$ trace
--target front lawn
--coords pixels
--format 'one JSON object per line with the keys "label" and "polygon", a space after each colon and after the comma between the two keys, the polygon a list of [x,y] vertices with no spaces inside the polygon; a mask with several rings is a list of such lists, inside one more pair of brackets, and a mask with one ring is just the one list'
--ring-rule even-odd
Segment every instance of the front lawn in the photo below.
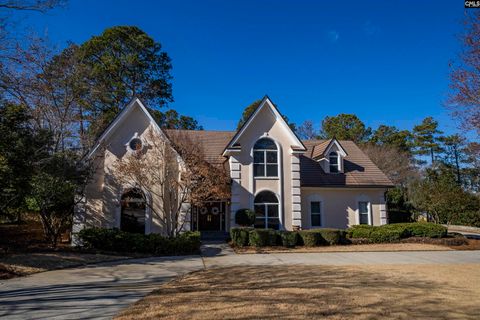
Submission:
{"label": "front lawn", "polygon": [[208,270],[192,273],[166,284],[119,315],[117,319],[278,319],[431,319],[477,319],[480,312],[480,268],[476,265],[397,265],[367,266],[363,265],[344,267],[316,266],[293,266],[237,267]]}

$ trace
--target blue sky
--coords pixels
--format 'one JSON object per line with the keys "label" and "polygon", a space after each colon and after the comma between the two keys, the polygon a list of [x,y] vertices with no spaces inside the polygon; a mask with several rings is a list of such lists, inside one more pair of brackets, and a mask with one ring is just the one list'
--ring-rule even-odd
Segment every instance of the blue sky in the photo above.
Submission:
{"label": "blue sky", "polygon": [[45,14],[17,15],[22,27],[30,27],[41,35],[47,34],[52,42],[62,48],[69,41],[80,43],[101,32],[106,28],[117,25],[137,25],[160,43],[173,60],[173,91],[175,102],[170,105],[181,113],[195,117],[206,129],[225,130],[234,129],[244,107],[267,94],[292,121],[299,123],[309,119],[318,125],[325,116],[341,113],[355,113],[369,126],[375,127],[383,123],[409,129],[430,114],[440,121],[442,129],[450,133],[457,128],[442,105],[448,91],[448,64],[460,50],[458,36],[461,32],[464,10],[462,1],[319,1],[254,0],[230,1],[114,1],[70,0],[66,8],[56,9]]}

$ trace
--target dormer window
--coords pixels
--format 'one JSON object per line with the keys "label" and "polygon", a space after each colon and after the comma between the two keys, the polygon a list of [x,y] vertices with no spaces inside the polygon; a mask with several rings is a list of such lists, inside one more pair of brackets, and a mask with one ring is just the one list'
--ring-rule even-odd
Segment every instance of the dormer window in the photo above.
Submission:
{"label": "dormer window", "polygon": [[255,144],[253,149],[254,171],[254,177],[278,177],[278,150],[276,145],[271,139],[265,138],[260,138]]}
{"label": "dormer window", "polygon": [[336,173],[340,172],[340,161],[338,153],[334,151],[333,151],[329,153],[329,163],[330,173]]}

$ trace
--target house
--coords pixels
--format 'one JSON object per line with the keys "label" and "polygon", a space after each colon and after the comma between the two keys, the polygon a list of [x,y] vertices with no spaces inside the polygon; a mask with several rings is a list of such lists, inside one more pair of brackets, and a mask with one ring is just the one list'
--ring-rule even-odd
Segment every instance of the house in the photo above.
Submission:
{"label": "house", "polygon": [[148,138],[146,132],[154,130],[155,134],[153,140],[167,142],[177,135],[187,135],[203,146],[205,160],[213,165],[222,165],[227,168],[231,179],[231,195],[226,199],[213,199],[200,206],[192,206],[182,202],[182,229],[187,230],[214,231],[226,231],[235,226],[235,213],[240,208],[253,208],[258,216],[254,227],[292,230],[327,227],[342,228],[358,224],[380,225],[388,223],[385,193],[392,183],[386,176],[352,141],[326,140],[300,140],[287,124],[279,111],[269,98],[265,97],[257,108],[238,131],[207,131],[161,130],[148,111],[139,99],[134,99],[114,120],[103,133],[87,156],[91,157],[98,156],[94,178],[86,188],[84,200],[76,206],[73,229],[74,233],[86,227],[120,228],[135,232],[160,233],[165,231],[161,221],[162,201],[149,194],[142,194],[142,189],[131,185],[113,169],[113,163],[130,152],[143,148],[147,157],[152,148],[152,138]]}

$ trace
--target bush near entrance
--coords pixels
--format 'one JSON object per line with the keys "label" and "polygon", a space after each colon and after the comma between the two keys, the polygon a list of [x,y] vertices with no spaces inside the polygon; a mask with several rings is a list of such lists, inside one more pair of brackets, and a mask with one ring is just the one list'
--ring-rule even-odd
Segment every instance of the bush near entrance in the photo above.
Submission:
{"label": "bush near entrance", "polygon": [[256,219],[255,213],[253,210],[249,209],[239,209],[238,211],[237,209],[235,216],[235,223],[241,226],[252,226],[255,222],[255,217]]}
{"label": "bush near entrance", "polygon": [[188,231],[181,234],[176,237],[165,237],[159,234],[145,234],[124,232],[117,229],[93,228],[88,228],[80,231],[78,235],[84,248],[111,252],[130,253],[140,253],[158,255],[182,255],[198,253],[200,249],[200,232],[196,232]]}
{"label": "bush near entrance", "polygon": [[308,247],[346,244],[360,240],[364,243],[387,243],[398,242],[403,239],[411,237],[436,238],[441,238],[447,236],[447,230],[444,226],[432,223],[420,222],[416,223],[401,223],[378,226],[362,225],[353,226],[347,230],[323,228],[297,231],[280,231],[268,229],[257,229],[241,227],[236,228],[232,228],[230,232],[233,245],[242,247],[247,245],[258,247],[281,245],[285,247],[304,246]]}

